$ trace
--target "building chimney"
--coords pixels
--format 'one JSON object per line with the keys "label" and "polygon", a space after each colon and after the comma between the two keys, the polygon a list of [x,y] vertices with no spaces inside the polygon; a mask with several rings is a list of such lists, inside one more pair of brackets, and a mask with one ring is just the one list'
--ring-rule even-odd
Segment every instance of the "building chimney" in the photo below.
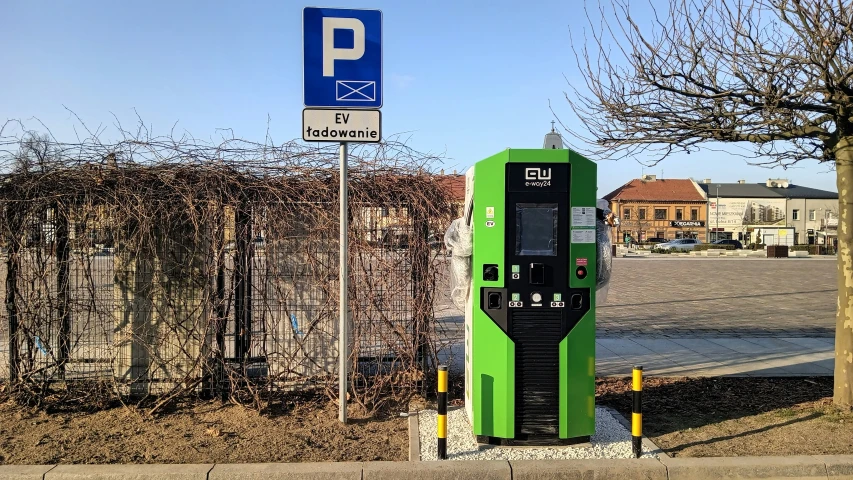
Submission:
{"label": "building chimney", "polygon": [[647,182],[652,182],[656,181],[656,175],[655,175],[646,174],[642,176],[642,181]]}
{"label": "building chimney", "polygon": [[711,179],[709,178],[707,178],[703,180],[704,185],[705,184],[709,184],[711,183]]}
{"label": "building chimney", "polygon": [[747,182],[744,180],[738,180],[738,184],[744,184]]}
{"label": "building chimney", "polygon": [[441,176],[445,175],[445,173],[444,169],[441,169],[440,171],[440,175],[443,175]]}
{"label": "building chimney", "polygon": [[788,188],[790,182],[786,179],[768,179],[765,186],[772,188]]}

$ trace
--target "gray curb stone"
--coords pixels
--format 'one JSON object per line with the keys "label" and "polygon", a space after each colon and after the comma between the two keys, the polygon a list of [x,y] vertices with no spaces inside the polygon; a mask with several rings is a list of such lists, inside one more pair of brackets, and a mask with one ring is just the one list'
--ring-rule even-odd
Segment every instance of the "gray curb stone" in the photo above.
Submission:
{"label": "gray curb stone", "polygon": [[496,460],[492,461],[463,461],[433,461],[411,462],[372,462],[364,463],[363,480],[482,480],[512,480],[512,473],[508,462]]}
{"label": "gray curb stone", "polygon": [[814,457],[822,462],[826,465],[827,475],[828,478],[834,480],[853,480],[853,455],[822,455]]}
{"label": "gray curb stone", "polygon": [[530,460],[510,461],[513,480],[584,480],[588,479],[607,480],[667,480],[667,469],[661,462],[655,459],[585,459],[583,460]]}
{"label": "gray curb stone", "polygon": [[56,467],[56,465],[0,465],[0,480],[42,480],[47,472]]}
{"label": "gray curb stone", "polygon": [[326,462],[322,463],[244,464],[217,464],[209,474],[208,480],[290,480],[310,479],[315,480],[336,480],[340,479],[361,480],[362,476],[363,464],[358,462]]}
{"label": "gray curb stone", "polygon": [[350,462],[192,465],[174,464],[90,465],[0,465],[0,480],[220,480],[229,479],[246,480],[277,479],[296,480],[307,479],[398,480],[439,480],[472,479],[476,480],[613,479],[679,480],[730,479],[814,479],[853,480],[853,455],[816,455],[812,456],[722,457],[640,459],[525,460],[508,461]]}
{"label": "gray curb stone", "polygon": [[74,465],[60,465],[45,474],[44,480],[178,480],[206,480],[214,464],[111,464],[89,465],[76,464]]}
{"label": "gray curb stone", "polygon": [[776,457],[769,456],[765,457],[715,457],[693,458],[678,458],[660,459],[667,468],[669,480],[697,480],[729,478],[770,479],[806,479],[827,478],[827,471],[825,463],[815,456],[800,456]]}

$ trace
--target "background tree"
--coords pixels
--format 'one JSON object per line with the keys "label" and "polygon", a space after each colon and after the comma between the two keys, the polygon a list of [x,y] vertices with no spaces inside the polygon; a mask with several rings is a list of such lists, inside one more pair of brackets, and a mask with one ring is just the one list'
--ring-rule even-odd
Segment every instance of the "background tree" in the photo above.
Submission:
{"label": "background tree", "polygon": [[19,149],[12,162],[12,168],[15,173],[46,173],[57,166],[61,157],[61,153],[58,148],[48,135],[30,131],[20,141]]}
{"label": "background tree", "polygon": [[566,98],[587,132],[590,155],[612,158],[651,154],[656,162],[677,151],[694,151],[707,142],[732,142],[747,146],[755,164],[787,167],[806,158],[826,163],[836,170],[839,198],[838,261],[838,308],[836,322],[834,403],[842,407],[853,408],[853,170],[853,3],[849,0],[758,0],[752,1],[698,0],[670,0],[667,12],[658,12],[653,5],[640,5],[651,21],[643,26],[625,1],[616,0],[612,17],[600,8],[596,15],[587,15],[591,29],[575,52],[586,89],[582,94],[575,84]]}
{"label": "background tree", "polygon": [[[638,244],[641,240],[640,232],[644,232],[646,237],[643,241],[654,235],[649,235],[649,231],[653,228],[653,224],[649,217],[649,207],[640,207],[639,205],[630,203],[626,204],[620,204],[620,230],[632,232],[632,236]],[[626,209],[629,213],[629,217],[627,220],[624,215]],[[640,213],[641,209],[645,209],[642,219]]]}

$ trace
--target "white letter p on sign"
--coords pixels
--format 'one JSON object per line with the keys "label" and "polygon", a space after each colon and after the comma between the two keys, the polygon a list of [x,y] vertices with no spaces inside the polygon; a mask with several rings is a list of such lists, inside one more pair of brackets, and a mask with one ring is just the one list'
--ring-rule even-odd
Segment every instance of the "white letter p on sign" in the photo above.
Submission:
{"label": "white letter p on sign", "polygon": [[[364,25],[359,19],[351,18],[323,17],[323,76],[334,76],[334,60],[358,60],[363,56],[365,49],[365,34]],[[334,48],[334,29],[347,29],[353,31],[353,48]]]}

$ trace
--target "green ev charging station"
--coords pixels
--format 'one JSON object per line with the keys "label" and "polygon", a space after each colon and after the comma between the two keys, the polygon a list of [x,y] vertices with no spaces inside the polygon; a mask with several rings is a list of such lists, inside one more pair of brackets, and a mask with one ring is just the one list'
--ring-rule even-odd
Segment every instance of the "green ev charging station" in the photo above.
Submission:
{"label": "green ev charging station", "polygon": [[476,163],[466,174],[466,195],[465,222],[469,225],[472,244],[470,267],[471,284],[466,303],[465,334],[465,405],[478,443],[519,444],[568,444],[588,441],[595,429],[595,318],[596,286],[596,164],[569,149],[550,149],[509,149]]}

